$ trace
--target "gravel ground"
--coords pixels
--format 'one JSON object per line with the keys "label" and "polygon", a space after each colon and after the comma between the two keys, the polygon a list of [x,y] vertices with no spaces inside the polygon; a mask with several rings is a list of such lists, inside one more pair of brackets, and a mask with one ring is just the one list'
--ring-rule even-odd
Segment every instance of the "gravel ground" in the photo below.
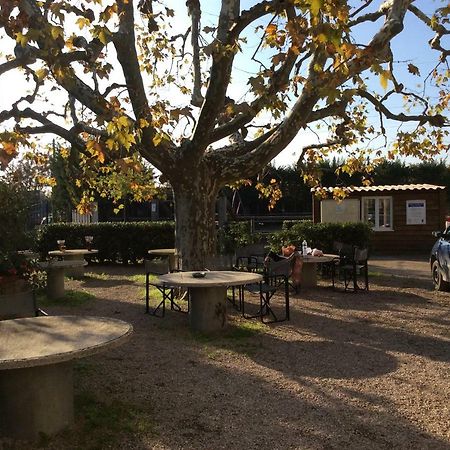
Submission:
{"label": "gravel ground", "polygon": [[[261,326],[257,320],[244,320],[230,307],[228,333],[210,338],[189,333],[187,315],[170,311],[161,319],[144,314],[144,279],[133,275],[142,273],[142,268],[92,266],[91,274],[82,281],[69,280],[67,288],[92,293],[96,298],[75,305],[62,303],[45,307],[50,314],[74,314],[108,316],[123,319],[133,324],[135,332],[131,340],[123,346],[80,361],[75,369],[75,394],[78,402],[75,429],[39,442],[40,448],[61,449],[314,449],[450,449],[450,293],[433,292],[425,261],[397,262],[393,260],[375,260],[371,263],[370,292],[346,293],[330,289],[328,280],[321,282],[318,288],[303,291],[291,297],[291,321]],[[3,441],[3,449],[35,449],[28,443]]]}

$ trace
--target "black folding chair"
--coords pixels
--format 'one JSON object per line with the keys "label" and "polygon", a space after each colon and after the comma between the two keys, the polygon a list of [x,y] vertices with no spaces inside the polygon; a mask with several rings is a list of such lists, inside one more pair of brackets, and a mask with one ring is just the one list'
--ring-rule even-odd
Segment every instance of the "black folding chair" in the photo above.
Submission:
{"label": "black folding chair", "polygon": [[[158,280],[160,279],[152,280],[151,275],[156,276],[165,274],[169,272],[168,260],[145,260],[144,263],[146,279],[146,313],[158,317],[164,317],[165,313],[165,307],[166,301],[170,302],[170,306],[171,310],[175,310],[181,312],[185,312],[175,301],[175,296],[176,288]],[[161,294],[162,298],[155,308],[150,308],[150,287],[153,286]],[[189,309],[189,300],[188,302],[188,311]]]}
{"label": "black folding chair", "polygon": [[235,268],[238,270],[242,270],[254,272],[263,273],[264,271],[264,261],[266,253],[265,246],[264,244],[251,244],[241,247],[236,250],[236,259]]}
{"label": "black folding chair", "polygon": [[[368,269],[368,249],[364,248],[354,247],[351,257],[346,256],[340,260],[337,269],[339,279],[343,281],[344,291],[353,290],[351,291],[369,290]],[[333,275],[333,287],[335,287],[335,272]],[[363,284],[363,288],[359,282],[357,281],[362,278]]]}
{"label": "black folding chair", "polygon": [[[272,323],[286,321],[290,319],[289,291],[289,278],[291,274],[294,258],[293,256],[276,261],[267,258],[263,282],[247,285],[244,288],[251,293],[259,295],[259,310],[254,314],[246,314],[245,309],[245,300],[243,297],[242,306],[242,313],[243,317],[248,319],[255,318],[259,318],[264,323]],[[282,298],[284,303],[284,315],[280,318],[275,312],[272,300],[277,292],[282,290],[283,294]]]}

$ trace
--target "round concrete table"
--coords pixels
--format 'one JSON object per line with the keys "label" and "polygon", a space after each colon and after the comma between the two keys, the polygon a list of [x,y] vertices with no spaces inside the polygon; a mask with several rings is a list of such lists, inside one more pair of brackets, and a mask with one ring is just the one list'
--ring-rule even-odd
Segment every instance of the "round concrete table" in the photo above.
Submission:
{"label": "round concrete table", "polygon": [[41,432],[49,435],[54,434],[71,425],[74,419],[73,402],[73,360],[91,355],[124,343],[133,331],[132,325],[119,320],[101,317],[55,316],[47,316],[1,321],[0,327],[0,434],[19,439],[36,439]]}
{"label": "round concrete table", "polygon": [[34,252],[31,250],[19,250],[21,251],[17,251],[17,254],[21,255],[28,259],[36,259],[40,257],[39,253],[35,252]]}
{"label": "round concrete table", "polygon": [[39,261],[38,264],[41,268],[47,272],[47,296],[51,299],[57,299],[63,297],[65,293],[64,280],[64,276],[65,270],[75,268],[84,267],[87,263],[83,260],[76,259],[72,260],[64,260],[62,261],[53,259],[49,261]]}
{"label": "round concrete table", "polygon": [[167,257],[168,261],[169,271],[172,272],[176,269],[178,268],[178,258],[176,253],[176,249],[172,248],[168,249],[154,249],[148,250],[148,254],[152,256],[160,256]]}
{"label": "round concrete table", "polygon": [[262,275],[250,272],[226,271],[207,271],[204,278],[196,278],[192,275],[199,272],[181,272],[168,274],[159,276],[160,281],[170,286],[175,286],[189,288],[190,296],[190,308],[189,312],[190,324],[192,330],[207,333],[222,330],[226,324],[226,295],[227,287],[243,285],[262,281]]}
{"label": "round concrete table", "polygon": [[[69,260],[71,261],[78,260],[87,263],[84,259],[84,255],[94,255],[98,253],[98,250],[92,249],[93,250],[83,249],[68,249],[63,251],[59,250],[49,251],[48,254],[51,257],[58,257],[62,258],[67,261]],[[84,266],[77,266],[79,267],[70,268],[66,269],[65,274],[68,276],[76,278],[84,278]]]}
{"label": "round concrete table", "polygon": [[302,268],[302,281],[301,286],[306,288],[313,287],[317,287],[317,264],[322,263],[330,262],[335,259],[340,257],[337,255],[329,254],[325,254],[322,256],[311,256],[313,255],[302,256],[303,265]]}

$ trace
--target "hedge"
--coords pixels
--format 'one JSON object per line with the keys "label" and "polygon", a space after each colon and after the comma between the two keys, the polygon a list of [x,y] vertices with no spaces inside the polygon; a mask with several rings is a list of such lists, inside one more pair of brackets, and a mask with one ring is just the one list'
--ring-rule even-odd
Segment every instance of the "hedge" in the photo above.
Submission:
{"label": "hedge", "polygon": [[102,223],[84,224],[58,223],[43,226],[39,234],[37,242],[37,249],[44,258],[49,251],[57,249],[57,239],[65,239],[67,248],[86,248],[84,236],[88,235],[93,236],[93,247],[99,251],[97,258],[102,262],[108,260],[114,262],[135,262],[146,257],[148,249],[165,248],[174,248],[174,222],[100,222]]}
{"label": "hedge", "polygon": [[309,247],[320,249],[325,252],[333,252],[333,242],[337,241],[361,247],[370,247],[370,238],[372,231],[370,225],[361,222],[353,223],[314,223],[311,221],[285,221],[281,231],[273,233],[268,239],[270,247],[274,252],[279,252],[282,246],[293,244],[300,248],[303,240],[307,241]]}

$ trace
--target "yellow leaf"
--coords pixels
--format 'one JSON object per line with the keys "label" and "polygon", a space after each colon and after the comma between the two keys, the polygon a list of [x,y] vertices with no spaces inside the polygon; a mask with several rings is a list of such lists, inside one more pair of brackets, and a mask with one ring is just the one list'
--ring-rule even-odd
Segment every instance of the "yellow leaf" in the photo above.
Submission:
{"label": "yellow leaf", "polygon": [[108,36],[107,32],[104,31],[106,30],[100,30],[97,37],[103,45],[106,45],[108,41],[107,35]]}
{"label": "yellow leaf", "polygon": [[35,71],[35,73],[40,82],[41,81],[48,75],[48,70],[44,68],[43,68]]}
{"label": "yellow leaf", "polygon": [[60,27],[52,26],[50,30],[52,37],[56,40],[59,36],[63,37],[63,29]]}
{"label": "yellow leaf", "polygon": [[311,13],[313,16],[317,16],[319,13],[320,9],[322,6],[322,4],[323,0],[311,0],[311,5],[310,7]]}
{"label": "yellow leaf", "polygon": [[117,120],[118,123],[124,127],[127,127],[128,125],[128,118],[125,116],[120,116]]}
{"label": "yellow leaf", "polygon": [[90,20],[84,17],[81,17],[76,20],[76,24],[77,24],[80,30],[85,27],[89,25],[91,23]]}
{"label": "yellow leaf", "polygon": [[19,32],[17,33],[16,34],[16,42],[20,44],[23,48],[27,43],[28,41],[28,37],[20,32]]}
{"label": "yellow leaf", "polygon": [[153,138],[153,144],[156,146],[158,146],[161,142],[163,139],[163,135],[160,133],[155,133],[154,137]]}
{"label": "yellow leaf", "polygon": [[388,71],[383,70],[383,71],[380,72],[380,83],[384,90],[386,90],[388,85],[388,81],[390,77],[390,75]]}
{"label": "yellow leaf", "polygon": [[111,135],[115,132],[117,128],[115,124],[113,122],[109,122],[106,128],[107,128],[107,131],[109,135]]}
{"label": "yellow leaf", "polygon": [[115,146],[115,142],[114,140],[110,138],[111,139],[107,139],[106,143],[107,147],[111,150],[113,150]]}
{"label": "yellow leaf", "polygon": [[10,155],[14,154],[16,151],[16,145],[11,142],[2,142],[1,144],[5,152]]}
{"label": "yellow leaf", "polygon": [[104,163],[105,161],[105,156],[104,152],[100,149],[99,151],[98,149],[97,156],[98,160],[100,163]]}

